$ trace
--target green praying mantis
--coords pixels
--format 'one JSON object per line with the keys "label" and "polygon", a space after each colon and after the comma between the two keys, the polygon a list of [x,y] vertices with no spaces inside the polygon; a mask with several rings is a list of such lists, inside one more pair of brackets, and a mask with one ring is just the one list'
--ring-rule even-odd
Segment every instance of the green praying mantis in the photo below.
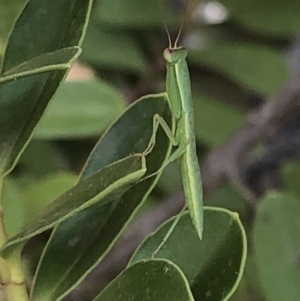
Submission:
{"label": "green praying mantis", "polygon": [[[182,182],[183,186],[186,204],[183,210],[188,207],[192,222],[197,232],[200,239],[202,239],[203,227],[203,194],[202,190],[200,170],[196,151],[196,147],[193,102],[192,100],[190,79],[188,67],[186,60],[187,52],[186,48],[182,46],[177,46],[182,29],[182,25],[175,41],[174,46],[172,46],[170,35],[165,24],[169,42],[169,47],[165,49],[163,55],[166,62],[167,71],[166,78],[166,90],[173,119],[173,125],[171,129],[162,117],[158,115],[154,115],[153,126],[153,133],[149,145],[149,152],[155,143],[156,130],[161,126],[173,146],[176,146],[177,148],[166,161],[162,168],[171,162],[177,160],[180,162]],[[176,226],[182,214],[179,214],[170,228],[162,242],[155,252],[156,253],[168,238]]]}

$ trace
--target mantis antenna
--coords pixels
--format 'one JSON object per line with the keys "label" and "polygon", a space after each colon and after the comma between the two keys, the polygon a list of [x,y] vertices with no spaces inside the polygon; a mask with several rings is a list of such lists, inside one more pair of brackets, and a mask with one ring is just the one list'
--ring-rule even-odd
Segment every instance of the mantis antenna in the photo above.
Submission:
{"label": "mantis antenna", "polygon": [[[185,0],[184,11],[183,21],[181,23],[180,28],[177,35],[174,45],[174,48],[177,48],[177,45],[179,41],[183,28],[183,24],[186,17],[188,4],[188,0]],[[172,48],[172,44],[170,32],[165,21],[163,19],[161,8],[159,2],[158,2],[159,0],[156,1],[158,8],[158,9],[160,13],[163,24],[165,28],[166,32],[168,38],[169,48]]]}
{"label": "mantis antenna", "polygon": [[170,49],[172,47],[172,43],[170,33],[166,24],[164,20],[163,23],[167,34],[169,46]]}
{"label": "mantis antenna", "polygon": [[165,22],[162,14],[161,5],[159,4],[159,0],[156,1],[156,2],[160,16],[162,21],[167,34],[169,46],[170,49],[172,47],[172,43],[170,33],[167,26],[166,22]]}
{"label": "mantis antenna", "polygon": [[188,4],[188,0],[185,0],[184,11],[183,19],[181,23],[180,28],[177,35],[174,45],[174,48],[178,48],[177,44],[178,44],[183,28],[184,20],[186,19],[187,13]]}

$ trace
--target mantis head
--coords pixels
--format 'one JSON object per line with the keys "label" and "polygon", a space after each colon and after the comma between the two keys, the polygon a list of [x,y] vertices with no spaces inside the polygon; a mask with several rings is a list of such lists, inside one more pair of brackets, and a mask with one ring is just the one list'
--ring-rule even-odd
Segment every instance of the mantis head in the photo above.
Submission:
{"label": "mantis head", "polygon": [[173,64],[179,61],[180,60],[185,60],[187,55],[187,51],[185,47],[181,46],[182,47],[178,47],[172,48],[170,47],[165,49],[163,54],[164,58],[168,63]]}

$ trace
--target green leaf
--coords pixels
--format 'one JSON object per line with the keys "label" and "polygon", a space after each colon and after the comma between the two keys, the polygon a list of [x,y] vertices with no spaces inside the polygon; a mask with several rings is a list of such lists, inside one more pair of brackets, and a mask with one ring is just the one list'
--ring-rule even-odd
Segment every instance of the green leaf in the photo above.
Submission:
{"label": "green leaf", "polygon": [[[41,301],[60,300],[82,280],[100,261],[106,255],[134,215],[139,209],[157,182],[159,174],[133,185],[121,198],[116,198],[113,203],[102,206],[96,204],[58,225],[54,231],[40,261],[31,294],[33,298]],[[171,114],[165,94],[147,96],[136,102],[112,125],[99,141],[92,153],[81,175],[81,182],[109,164],[133,153],[143,152],[147,148],[152,132],[153,114],[160,114],[169,124],[171,120]],[[146,158],[147,171],[145,175],[149,175],[156,171],[160,168],[170,149],[170,144],[163,131],[159,129],[155,146],[152,152]]]}
{"label": "green leaf", "polygon": [[101,0],[98,5],[98,9],[99,15],[101,22],[120,27],[123,29],[126,28],[135,28],[133,29],[148,27],[157,27],[161,28],[163,19],[169,25],[174,24],[178,24],[178,16],[172,14],[171,10],[166,7],[163,2],[160,1],[159,8],[156,3],[152,1],[132,0],[122,1],[124,0],[116,0],[112,1],[108,0]]}
{"label": "green leaf", "polygon": [[144,300],[151,301],[168,301],[172,300],[181,301],[192,301],[194,300],[187,281],[181,270],[171,262],[166,260],[150,260],[139,262],[130,267],[123,272],[104,289],[102,293],[93,300],[94,301],[120,300],[125,301],[140,301]]}
{"label": "green leaf", "polygon": [[235,132],[244,121],[244,114],[239,110],[233,106],[206,96],[197,93],[194,97],[194,108],[196,125],[195,128],[197,140],[198,139],[208,144],[212,147],[216,147],[221,145],[227,141]]}
{"label": "green leaf", "polygon": [[[220,209],[210,207],[206,207],[204,211],[204,228],[203,239],[200,241],[196,232],[190,219],[189,213],[185,213],[180,219],[175,229],[160,250],[156,253],[155,257],[167,259],[176,264],[184,273],[188,281],[195,299],[200,301],[204,300],[223,301],[228,300],[235,290],[241,278],[244,268],[247,249],[245,233],[237,214],[224,209]],[[152,258],[154,252],[166,234],[175,219],[173,218],[168,221],[144,241],[133,256],[129,265],[141,260]]]}
{"label": "green leaf", "polygon": [[205,66],[227,77],[241,85],[245,88],[267,96],[277,91],[287,78],[288,74],[288,71],[285,59],[281,53],[270,48],[263,46],[241,43],[235,43],[227,44],[225,43],[219,44],[218,43],[200,51],[190,50],[188,56],[189,60],[197,65]]}
{"label": "green leaf", "polygon": [[256,255],[257,267],[260,274],[260,280],[263,289],[266,294],[266,299],[272,301],[281,301],[283,300],[296,301],[300,300],[300,271],[299,267],[300,237],[299,235],[300,231],[300,201],[286,194],[278,193],[271,193],[259,204],[254,226],[254,246]]}
{"label": "green leaf", "polygon": [[[23,72],[18,74],[11,74],[0,78],[0,150],[0,172],[6,173],[12,169],[17,160],[32,134],[33,131],[44,112],[50,100],[61,82],[65,76],[68,69],[73,61],[79,54],[79,49],[75,47],[60,50],[51,54],[47,54],[32,60],[34,63],[35,70],[30,70],[30,66],[25,63],[14,70]],[[36,64],[36,60],[42,64],[48,62],[53,64],[46,67]]]}
{"label": "green leaf", "polygon": [[49,0],[29,0],[17,20],[8,41],[2,66],[2,73],[22,63],[38,56],[64,48],[80,45],[84,35],[89,16],[92,0],[62,0],[53,5],[53,1]]}
{"label": "green leaf", "polygon": [[300,24],[300,9],[298,0],[285,1],[285,2],[278,0],[250,0],[252,1],[244,0],[220,0],[226,7],[234,20],[239,22],[240,24],[249,29],[267,35],[276,35],[286,37],[286,35],[293,36],[299,32]]}
{"label": "green leaf", "polygon": [[59,223],[69,218],[77,212],[81,211],[94,204],[101,201],[101,205],[111,202],[114,197],[118,197],[124,193],[129,188],[131,184],[138,180],[146,171],[144,157],[140,155],[135,155],[116,162],[112,164],[90,177],[82,181],[59,197],[42,211],[32,222],[22,229],[23,230],[7,241],[2,248],[1,252],[5,256],[10,254],[12,248],[18,248],[19,244],[24,242],[40,233],[52,228]]}
{"label": "green leaf", "polygon": [[87,34],[83,44],[83,50],[82,59],[98,67],[123,71],[130,71],[139,74],[143,74],[147,69],[147,63],[145,55],[144,55],[140,46],[137,41],[130,33],[122,31],[114,31],[107,29],[94,21],[90,25],[87,31]]}
{"label": "green leaf", "polygon": [[2,74],[0,78],[0,83],[8,82],[12,80],[16,80],[23,77],[33,75],[38,73],[47,72],[55,70],[65,69],[71,67],[71,63],[81,52],[81,48],[73,46],[75,47],[71,47],[62,49],[49,53],[43,54],[27,61],[26,61]]}
{"label": "green leaf", "polygon": [[65,82],[62,86],[49,106],[45,115],[38,127],[34,137],[41,139],[74,138],[78,138],[98,135],[103,132],[110,122],[124,111],[125,103],[120,94],[111,86],[103,82],[94,80],[92,81],[85,81]]}
{"label": "green leaf", "polygon": [[38,181],[25,190],[22,195],[24,199],[24,202],[26,205],[24,209],[24,214],[26,218],[26,222],[34,219],[42,210],[45,207],[62,194],[76,184],[77,175],[66,173],[58,173],[50,176],[42,180]]}

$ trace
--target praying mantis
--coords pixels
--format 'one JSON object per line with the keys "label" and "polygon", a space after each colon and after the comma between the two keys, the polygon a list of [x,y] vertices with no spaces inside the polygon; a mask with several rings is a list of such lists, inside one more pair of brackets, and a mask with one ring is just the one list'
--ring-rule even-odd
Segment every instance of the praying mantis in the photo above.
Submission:
{"label": "praying mantis", "polygon": [[[163,165],[163,168],[172,161],[178,160],[180,163],[181,175],[185,198],[186,205],[183,209],[182,213],[187,205],[191,219],[200,239],[202,239],[203,227],[203,196],[200,170],[196,151],[195,128],[194,113],[189,72],[186,60],[187,54],[187,49],[182,46],[177,46],[182,29],[182,25],[175,41],[174,46],[172,46],[170,35],[165,24],[169,42],[169,47],[165,49],[163,54],[166,64],[167,71],[166,78],[166,91],[173,119],[172,130],[161,116],[155,115],[153,121],[153,133],[149,145],[149,152],[155,143],[156,130],[161,126],[173,146],[178,147],[171,155]],[[162,242],[155,252],[156,253],[168,238],[176,226],[181,216],[180,213],[171,226]]]}

